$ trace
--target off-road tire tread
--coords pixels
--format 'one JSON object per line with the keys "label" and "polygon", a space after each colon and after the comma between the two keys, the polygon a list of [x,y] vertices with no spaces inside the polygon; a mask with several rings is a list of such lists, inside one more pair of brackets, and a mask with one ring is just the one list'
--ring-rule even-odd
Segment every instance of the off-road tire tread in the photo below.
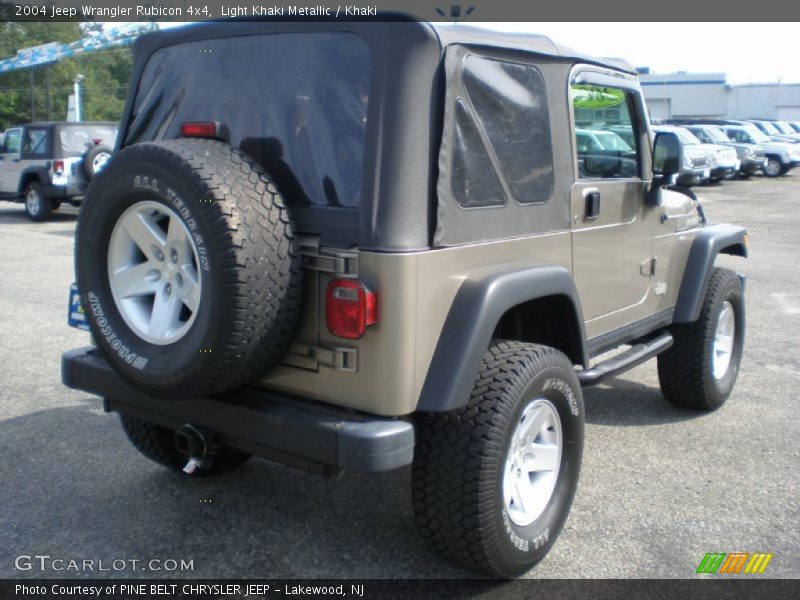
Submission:
{"label": "off-road tire tread", "polygon": [[495,341],[486,352],[467,406],[448,413],[438,414],[428,413],[419,415],[416,446],[412,477],[412,503],[417,524],[432,546],[447,559],[462,566],[496,576],[512,576],[520,574],[493,560],[501,541],[491,523],[495,510],[495,483],[483,477],[489,468],[501,468],[500,463],[504,461],[503,434],[514,415],[514,396],[521,393],[534,375],[547,367],[561,365],[569,372],[574,372],[572,364],[561,352],[549,347],[513,341]]}
{"label": "off-road tire tread", "polygon": [[[134,145],[122,150],[91,182],[84,211],[90,211],[95,203],[109,200],[102,195],[103,182],[111,180],[118,170],[138,161],[146,154],[148,163],[165,168],[186,187],[194,198],[212,200],[198,204],[209,223],[214,245],[222,254],[217,262],[221,303],[219,314],[225,315],[230,326],[219,332],[216,346],[208,350],[213,358],[191,383],[184,382],[174,390],[160,386],[155,389],[120,372],[127,382],[140,391],[163,398],[176,400],[234,389],[254,379],[281,358],[295,334],[302,304],[302,275],[301,258],[289,212],[283,197],[267,173],[251,157],[223,142],[203,139],[180,139]],[[80,248],[81,229],[79,225],[76,245]]]}
{"label": "off-road tire tread", "polygon": [[715,308],[722,301],[722,297],[732,282],[740,286],[737,274],[729,269],[715,267],[709,279],[699,318],[695,323],[674,324],[671,330],[674,340],[672,347],[658,356],[657,363],[660,386],[665,399],[674,405],[702,411],[711,411],[717,409],[722,404],[711,404],[708,400],[713,393],[709,386],[714,386],[713,375],[709,366],[712,360],[711,352],[713,347],[709,340],[709,336],[713,337],[716,328],[715,317]]}

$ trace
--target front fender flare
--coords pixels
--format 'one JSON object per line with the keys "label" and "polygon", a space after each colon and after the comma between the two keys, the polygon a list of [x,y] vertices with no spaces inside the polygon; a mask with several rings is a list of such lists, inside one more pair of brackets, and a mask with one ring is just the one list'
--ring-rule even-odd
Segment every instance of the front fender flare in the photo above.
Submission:
{"label": "front fender flare", "polygon": [[516,263],[512,265],[495,266],[475,271],[463,281],[450,308],[425,378],[417,407],[418,412],[447,412],[466,405],[484,354],[488,347],[493,333],[500,319],[509,309],[528,301],[554,296],[564,296],[570,301],[580,336],[579,345],[579,360],[585,368],[588,359],[582,313],[575,284],[569,271],[562,266],[538,263]]}
{"label": "front fender flare", "polygon": [[745,257],[749,256],[746,238],[746,229],[740,226],[725,224],[717,224],[704,227],[699,230],[692,243],[678,296],[673,320],[677,323],[687,323],[696,321],[699,317],[709,278],[718,254],[723,253]]}

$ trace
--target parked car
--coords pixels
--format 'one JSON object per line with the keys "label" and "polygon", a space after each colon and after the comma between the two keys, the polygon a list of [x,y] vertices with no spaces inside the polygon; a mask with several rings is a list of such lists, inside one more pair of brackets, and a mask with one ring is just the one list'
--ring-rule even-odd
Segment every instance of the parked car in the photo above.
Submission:
{"label": "parked car", "polygon": [[771,121],[770,122],[780,133],[786,135],[790,137],[794,140],[800,140],[800,135],[788,122],[779,120]]}
{"label": "parked car", "polygon": [[0,199],[24,203],[26,213],[33,221],[43,221],[64,202],[78,206],[92,177],[100,171],[110,159],[117,136],[118,124],[109,122],[42,122],[16,126],[6,130],[0,155]]}
{"label": "parked car", "polygon": [[[635,68],[621,60],[588,58],[542,37],[418,23],[350,20],[317,22],[219,22],[148,34],[137,42],[119,152],[90,187],[76,232],[76,290],[70,296],[70,321],[90,329],[95,347],[77,348],[61,356],[64,384],[104,398],[105,409],[118,412],[129,440],[144,456],[176,472],[199,476],[231,471],[255,454],[331,477],[346,471],[375,472],[409,466],[414,517],[432,546],[457,565],[509,578],[525,572],[548,553],[565,523],[577,486],[583,451],[585,418],[582,390],[657,356],[660,387],[667,401],[693,410],[714,411],[729,398],[738,375],[745,336],[744,276],[714,265],[719,253],[747,257],[747,234],[742,226],[707,223],[695,198],[670,188],[685,154],[709,160],[671,129],[652,136]],[[636,131],[630,150],[580,149],[575,123],[593,131],[615,123]],[[633,177],[625,170],[626,155],[637,164]]]}
{"label": "parked car", "polygon": [[756,144],[735,142],[728,138],[718,125],[688,124],[682,125],[705,144],[710,144],[733,147],[736,152],[739,162],[738,175],[743,178],[748,178],[760,170],[765,169],[767,162],[764,147]]}
{"label": "parked car", "polygon": [[800,133],[800,121],[790,120],[791,121],[786,121],[795,132]]}
{"label": "parked car", "polygon": [[718,126],[732,141],[750,144],[757,144],[764,147],[767,162],[763,170],[764,174],[768,177],[776,177],[784,175],[800,164],[800,148],[795,144],[775,141],[765,134],[750,122],[739,125],[722,124]]}
{"label": "parked car", "polygon": [[689,131],[682,127],[666,125],[658,125],[652,127],[653,132],[673,133],[680,141],[682,157],[679,173],[677,179],[677,184],[682,186],[689,187],[709,180],[711,176],[712,158],[707,149]]}
{"label": "parked car", "polygon": [[797,144],[783,141],[775,141],[765,134],[754,124],[748,121],[729,119],[718,119],[704,118],[702,119],[686,119],[681,122],[692,122],[696,124],[708,124],[717,125],[732,141],[747,144],[756,144],[764,147],[767,163],[763,170],[764,174],[769,177],[775,177],[782,176],[800,164],[800,149]]}
{"label": "parked car", "polygon": [[747,122],[752,124],[772,140],[775,141],[791,143],[800,143],[800,136],[794,133],[787,134],[782,131],[773,123],[766,120],[748,119]]}
{"label": "parked car", "polygon": [[576,128],[576,144],[579,157],[579,170],[587,176],[589,175],[584,165],[586,155],[596,156],[599,154],[607,157],[610,153],[619,157],[622,162],[620,173],[628,177],[636,177],[637,171],[636,150],[615,132],[601,129],[588,129]]}
{"label": "parked car", "polygon": [[636,145],[634,129],[629,125],[619,124],[608,124],[606,129],[615,133],[623,139],[629,146],[633,147]]}

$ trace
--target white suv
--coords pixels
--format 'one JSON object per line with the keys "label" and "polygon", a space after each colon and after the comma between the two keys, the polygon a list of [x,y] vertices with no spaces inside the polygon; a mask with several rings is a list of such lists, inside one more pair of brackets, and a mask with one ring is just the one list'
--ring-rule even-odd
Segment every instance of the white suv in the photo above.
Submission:
{"label": "white suv", "polygon": [[76,206],[80,204],[89,181],[110,160],[116,140],[118,124],[107,122],[54,122],[27,124],[10,128],[4,133],[0,155],[0,199],[24,203],[26,212],[33,221],[44,221],[64,201]]}

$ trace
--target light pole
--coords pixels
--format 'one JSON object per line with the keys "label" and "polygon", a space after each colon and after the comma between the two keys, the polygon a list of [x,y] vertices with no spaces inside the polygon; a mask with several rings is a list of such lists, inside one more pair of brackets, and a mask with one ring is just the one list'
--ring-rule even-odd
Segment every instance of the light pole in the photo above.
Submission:
{"label": "light pole", "polygon": [[85,77],[81,74],[77,74],[74,79],[74,88],[75,110],[75,121],[79,122],[82,120],[81,109],[81,95],[80,97],[81,84]]}

